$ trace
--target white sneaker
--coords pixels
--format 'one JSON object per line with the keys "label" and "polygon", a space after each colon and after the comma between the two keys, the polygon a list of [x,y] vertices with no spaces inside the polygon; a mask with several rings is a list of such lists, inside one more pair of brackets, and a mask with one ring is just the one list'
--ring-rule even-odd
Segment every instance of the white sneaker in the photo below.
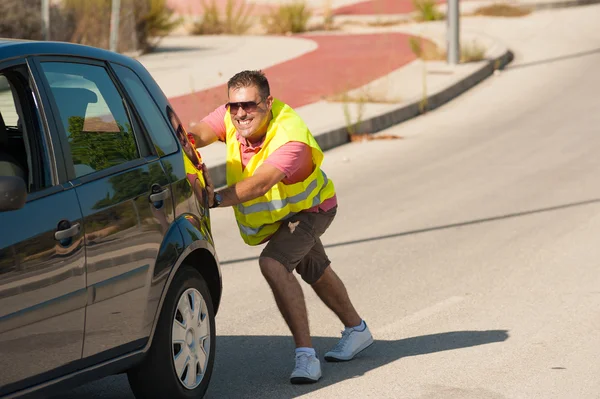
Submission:
{"label": "white sneaker", "polygon": [[296,361],[295,367],[291,375],[290,380],[292,384],[298,384],[315,383],[322,377],[320,362],[316,356],[308,353],[300,353],[296,355],[295,361]]}
{"label": "white sneaker", "polygon": [[333,349],[326,353],[324,357],[327,362],[338,362],[351,360],[360,352],[370,346],[373,342],[373,338],[365,322],[365,329],[362,331],[358,331],[352,328],[346,328],[342,333],[342,337]]}

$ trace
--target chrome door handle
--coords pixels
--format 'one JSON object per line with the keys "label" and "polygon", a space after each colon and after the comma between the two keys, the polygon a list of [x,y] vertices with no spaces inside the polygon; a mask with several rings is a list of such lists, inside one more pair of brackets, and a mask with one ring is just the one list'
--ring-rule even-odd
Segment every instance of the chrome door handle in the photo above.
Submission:
{"label": "chrome door handle", "polygon": [[54,236],[56,240],[61,241],[76,236],[80,231],[80,223],[76,223],[67,229],[56,231]]}
{"label": "chrome door handle", "polygon": [[150,195],[149,198],[151,202],[158,202],[166,200],[169,197],[170,193],[168,189],[164,189],[161,191]]}

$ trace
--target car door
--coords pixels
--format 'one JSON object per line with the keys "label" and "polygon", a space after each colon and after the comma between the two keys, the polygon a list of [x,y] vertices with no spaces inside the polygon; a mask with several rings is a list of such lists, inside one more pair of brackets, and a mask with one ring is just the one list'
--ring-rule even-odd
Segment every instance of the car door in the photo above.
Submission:
{"label": "car door", "polygon": [[84,334],[86,295],[85,262],[83,239],[83,220],[75,189],[67,182],[61,151],[46,119],[43,106],[46,102],[37,90],[26,61],[22,59],[0,63],[0,176],[18,175],[25,181],[28,193],[25,205],[19,209],[0,212],[0,395],[62,375],[72,370],[75,362],[81,358]]}
{"label": "car door", "polygon": [[83,59],[38,58],[38,66],[54,104],[54,114],[59,127],[69,180],[75,188],[83,213],[86,251],[88,299],[86,315],[83,357],[99,361],[143,346],[149,335],[153,318],[149,319],[145,313],[152,283],[152,270],[164,237],[173,219],[174,214],[169,179],[133,114],[130,105],[106,63]]}

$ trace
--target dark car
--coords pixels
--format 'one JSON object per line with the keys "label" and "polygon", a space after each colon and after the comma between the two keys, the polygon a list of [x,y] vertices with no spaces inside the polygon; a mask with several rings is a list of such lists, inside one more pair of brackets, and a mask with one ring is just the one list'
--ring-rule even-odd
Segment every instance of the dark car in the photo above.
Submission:
{"label": "dark car", "polygon": [[203,396],[210,381],[215,355],[215,318],[222,292],[221,275],[211,231],[201,158],[161,89],[142,65],[132,58],[100,49],[66,43],[0,40],[0,397],[47,397],[70,387],[111,374],[127,373],[133,393],[139,398],[195,398]]}

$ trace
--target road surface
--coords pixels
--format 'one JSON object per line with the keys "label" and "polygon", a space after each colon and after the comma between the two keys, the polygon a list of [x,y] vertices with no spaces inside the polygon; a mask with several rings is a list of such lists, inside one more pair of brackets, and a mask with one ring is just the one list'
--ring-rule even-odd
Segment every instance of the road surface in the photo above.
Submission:
{"label": "road surface", "polygon": [[[376,343],[351,363],[323,364],[324,377],[317,385],[293,386],[287,381],[293,365],[293,342],[257,266],[258,248],[246,248],[237,234],[231,210],[213,210],[213,225],[221,258],[225,290],[217,324],[217,360],[207,398],[337,398],[342,397],[440,399],[563,398],[600,398],[600,279],[599,266],[600,208],[600,39],[597,24],[600,8],[592,6],[533,15],[532,23],[487,21],[486,32],[503,38],[517,56],[511,67],[441,109],[384,132],[402,135],[403,139],[350,144],[327,152],[324,169],[336,184],[340,205],[337,218],[323,239],[335,269],[344,281],[356,306],[373,331]],[[320,356],[337,341],[341,325],[307,286],[303,284],[315,346]],[[61,394],[60,398],[133,398],[124,376],[113,376]],[[522,30],[505,29],[508,23]],[[482,19],[472,25],[481,28]]]}

